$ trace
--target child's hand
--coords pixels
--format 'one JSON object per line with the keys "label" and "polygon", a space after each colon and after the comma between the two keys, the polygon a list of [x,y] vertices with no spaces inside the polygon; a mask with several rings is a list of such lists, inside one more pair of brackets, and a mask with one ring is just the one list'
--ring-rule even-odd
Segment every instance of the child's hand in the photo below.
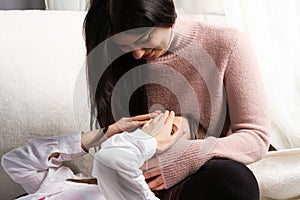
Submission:
{"label": "child's hand", "polygon": [[160,114],[160,111],[155,111],[157,112],[131,117],[126,117],[122,118],[113,124],[109,126],[107,133],[106,133],[108,138],[109,137],[115,134],[119,133],[124,132],[124,131],[129,132],[133,131],[136,127],[142,126],[150,120],[152,119],[159,114]]}
{"label": "child's hand", "polygon": [[160,153],[166,150],[179,140],[185,133],[185,130],[179,130],[175,133],[171,135],[172,130],[172,127],[175,115],[173,111],[169,112],[170,111],[166,111],[164,114],[160,114],[156,116],[153,120],[149,120],[143,127],[142,130],[147,133],[153,136],[157,141],[158,146],[157,147],[157,153]]}

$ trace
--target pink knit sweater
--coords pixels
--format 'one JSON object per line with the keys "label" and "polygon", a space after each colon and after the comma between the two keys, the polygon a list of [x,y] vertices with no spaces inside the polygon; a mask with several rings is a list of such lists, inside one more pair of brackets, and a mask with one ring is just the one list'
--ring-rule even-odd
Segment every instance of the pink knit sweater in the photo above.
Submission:
{"label": "pink knit sweater", "polygon": [[158,155],[160,165],[166,188],[169,188],[195,172],[207,161],[214,157],[222,157],[232,159],[247,164],[260,160],[266,153],[269,145],[268,131],[269,127],[269,121],[262,84],[256,59],[249,40],[245,34],[233,28],[213,26],[188,19],[178,18],[173,28],[173,35],[168,52],[158,59],[150,63],[149,77],[153,84],[147,86],[149,108],[156,109],[162,107],[166,109],[173,110],[178,114],[183,113],[191,113],[198,118],[202,126],[208,130],[208,138],[199,140],[181,140],[165,152]]}

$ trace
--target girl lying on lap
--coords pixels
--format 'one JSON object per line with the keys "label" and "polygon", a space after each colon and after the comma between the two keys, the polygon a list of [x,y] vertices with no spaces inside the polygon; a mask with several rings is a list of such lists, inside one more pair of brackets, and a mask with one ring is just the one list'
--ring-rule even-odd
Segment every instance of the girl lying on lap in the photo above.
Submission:
{"label": "girl lying on lap", "polygon": [[[161,153],[163,152],[185,134],[188,137],[194,136],[199,137],[204,132],[190,132],[190,124],[196,131],[195,121],[182,117],[175,117],[173,112],[166,111],[165,113],[155,113],[137,116],[130,118],[124,118],[109,126],[105,135],[102,129],[85,133],[77,133],[53,137],[32,139],[25,146],[17,148],[5,154],[2,158],[2,165],[5,170],[15,182],[19,183],[30,194],[18,199],[104,199],[108,200],[121,199],[158,199],[149,188],[140,169],[145,161],[151,158],[156,152]],[[92,176],[97,179],[86,177],[80,174],[75,174],[68,167],[62,166],[62,162],[86,154],[89,148],[95,147],[101,145],[101,149],[95,155],[93,170]],[[150,162],[149,167],[158,166]],[[110,192],[109,188],[115,188],[113,192]]]}

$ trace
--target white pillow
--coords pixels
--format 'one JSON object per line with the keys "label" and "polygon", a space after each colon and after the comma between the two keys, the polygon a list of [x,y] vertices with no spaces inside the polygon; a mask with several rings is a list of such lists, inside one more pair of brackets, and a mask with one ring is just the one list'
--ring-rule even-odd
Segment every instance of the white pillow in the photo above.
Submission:
{"label": "white pillow", "polygon": [[276,151],[268,152],[265,158],[259,161],[247,166],[252,170],[258,181],[260,189],[261,195],[262,196],[270,198],[279,199],[299,198],[300,194],[300,148],[295,149],[291,149]]}
{"label": "white pillow", "polygon": [[[83,123],[77,124],[84,117],[76,115],[81,112],[77,109],[82,109],[81,101],[72,97],[85,97],[83,91],[78,95],[78,86],[75,94],[74,90],[80,70],[84,68],[86,54],[82,32],[83,22],[86,12],[64,11],[0,11],[0,22],[1,26],[0,37],[0,125],[1,129],[0,142],[0,156],[12,149],[25,144],[29,138],[66,134],[81,131],[87,126]],[[0,171],[0,193],[3,199],[13,199],[23,192],[17,184],[14,184],[1,168]],[[68,164],[72,166],[75,171],[80,171],[89,176],[92,166],[92,156],[85,156],[83,160],[79,159]],[[84,82],[80,82],[81,89],[86,87]],[[84,71],[82,71],[80,78],[84,81]],[[75,113],[73,107],[74,101]]]}

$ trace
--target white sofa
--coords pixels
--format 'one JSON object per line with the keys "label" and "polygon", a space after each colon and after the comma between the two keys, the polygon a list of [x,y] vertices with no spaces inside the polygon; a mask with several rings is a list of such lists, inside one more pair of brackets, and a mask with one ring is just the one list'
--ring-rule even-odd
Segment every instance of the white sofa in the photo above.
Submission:
{"label": "white sofa", "polygon": [[[82,26],[85,15],[85,12],[67,11],[0,11],[0,106],[0,142],[1,146],[0,151],[0,157],[6,152],[18,146],[24,145],[29,138],[65,134],[83,130],[85,125],[76,118],[74,112],[78,114],[78,102],[73,91],[78,91],[78,84],[75,88],[78,77],[83,79],[83,74],[79,77],[80,71],[85,65],[85,48],[82,33]],[[0,199],[7,200],[12,199],[25,192],[21,188],[21,187],[14,183],[0,167]],[[87,155],[80,159],[75,159],[74,161],[66,163],[78,172],[82,172],[88,175],[91,171],[92,155]]]}
{"label": "white sofa", "polygon": [[[83,130],[87,128],[87,115],[84,97],[85,92],[84,75],[82,70],[85,66],[85,51],[82,28],[85,12],[73,11],[0,11],[0,114],[0,148],[0,156],[12,149],[25,144],[29,138],[65,134]],[[274,157],[274,152],[261,162],[254,165],[249,166],[254,172],[260,182],[262,195],[279,198],[278,194],[282,194],[281,199],[294,196],[298,186],[293,185],[298,183],[300,179],[286,182],[293,191],[285,191],[285,182],[280,184],[284,177],[290,178],[290,174],[284,175],[282,179],[271,180],[276,171],[272,171],[269,175],[265,173],[278,167],[284,170],[289,162],[284,162],[278,165],[278,160],[282,160],[280,156]],[[14,198],[25,192],[20,186],[14,183],[0,167],[0,199],[6,200]],[[65,164],[77,171],[89,175],[91,171],[93,157],[90,154]],[[300,161],[300,151],[296,149],[292,153],[288,151],[280,154],[290,155],[288,161],[298,158]],[[268,189],[264,181],[275,181],[278,187]],[[300,165],[298,169],[293,168],[295,174],[300,174]]]}

